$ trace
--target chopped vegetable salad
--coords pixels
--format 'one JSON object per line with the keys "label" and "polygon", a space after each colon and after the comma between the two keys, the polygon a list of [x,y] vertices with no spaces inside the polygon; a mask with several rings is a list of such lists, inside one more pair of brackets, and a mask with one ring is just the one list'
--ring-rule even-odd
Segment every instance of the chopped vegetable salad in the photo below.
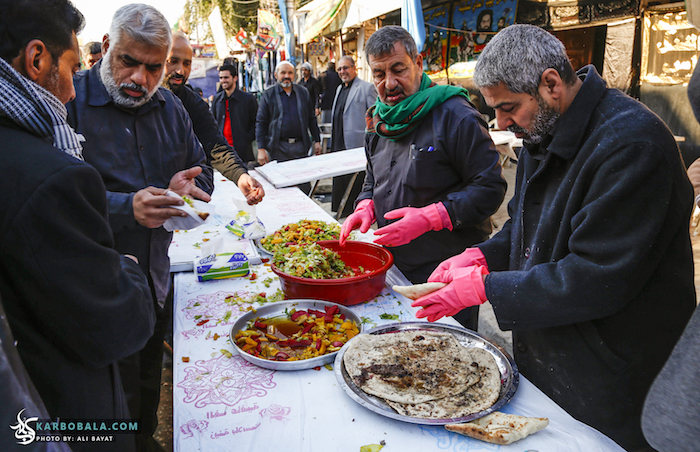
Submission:
{"label": "chopped vegetable salad", "polygon": [[272,234],[260,239],[261,246],[267,251],[273,254],[283,248],[291,245],[295,245],[305,243],[313,243],[324,240],[338,240],[340,235],[340,225],[337,223],[327,223],[322,221],[305,219],[297,222],[288,224],[277,230]]}

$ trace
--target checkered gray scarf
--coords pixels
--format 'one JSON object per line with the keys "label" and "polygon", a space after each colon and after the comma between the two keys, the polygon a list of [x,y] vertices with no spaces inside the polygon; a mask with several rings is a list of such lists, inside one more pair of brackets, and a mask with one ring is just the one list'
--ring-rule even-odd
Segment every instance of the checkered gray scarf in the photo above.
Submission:
{"label": "checkered gray scarf", "polygon": [[67,115],[67,110],[57,97],[42,87],[22,75],[9,65],[4,59],[0,58],[0,102],[0,112],[7,116],[20,126],[35,135],[52,143],[57,148],[78,159],[83,160],[81,143],[85,138],[81,135],[77,134],[66,121]]}

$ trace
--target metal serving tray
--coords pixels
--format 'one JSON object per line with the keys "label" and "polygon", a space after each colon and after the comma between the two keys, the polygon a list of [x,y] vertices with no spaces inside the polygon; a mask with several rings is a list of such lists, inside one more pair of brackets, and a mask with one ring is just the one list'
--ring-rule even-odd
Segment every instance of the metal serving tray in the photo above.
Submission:
{"label": "metal serving tray", "polygon": [[498,366],[501,376],[501,386],[499,398],[490,408],[464,417],[444,419],[428,419],[411,417],[399,414],[390,407],[383,399],[366,393],[356,385],[348,374],[343,363],[343,356],[354,338],[344,345],[335,357],[334,369],[337,380],[342,388],[351,398],[364,407],[376,413],[389,418],[414,424],[429,425],[441,425],[467,422],[477,419],[497,410],[509,402],[516,392],[519,381],[519,373],[515,363],[505,350],[477,333],[461,327],[424,322],[406,322],[383,325],[372,329],[363,334],[382,334],[401,331],[427,330],[452,334],[463,346],[481,348],[492,354]]}
{"label": "metal serving tray", "polygon": [[362,325],[360,317],[347,307],[334,303],[325,301],[308,299],[296,299],[266,305],[253,311],[248,312],[237,320],[231,327],[229,338],[234,348],[242,358],[253,364],[265,368],[275,370],[291,371],[312,368],[333,362],[338,351],[314,358],[296,361],[273,361],[256,357],[241,350],[235,342],[235,336],[238,331],[245,329],[248,323],[259,317],[267,318],[284,316],[287,309],[305,310],[312,309],[323,311],[325,307],[337,306],[346,319],[355,322],[362,333]]}

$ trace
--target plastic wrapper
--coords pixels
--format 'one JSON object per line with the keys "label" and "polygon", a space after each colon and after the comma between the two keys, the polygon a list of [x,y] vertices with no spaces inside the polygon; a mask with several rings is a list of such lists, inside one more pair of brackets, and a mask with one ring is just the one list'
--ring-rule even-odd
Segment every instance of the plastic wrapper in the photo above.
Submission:
{"label": "plastic wrapper", "polygon": [[[205,223],[208,218],[213,214],[213,206],[205,202],[194,199],[188,199],[192,204],[192,206],[182,197],[176,193],[169,190],[165,195],[183,199],[184,203],[182,206],[169,206],[173,208],[185,211],[189,215],[186,217],[171,217],[162,225],[166,230],[170,232],[177,230],[186,230],[193,229]],[[208,214],[206,219],[203,219],[198,212]]]}
{"label": "plastic wrapper", "polygon": [[247,205],[246,203],[233,198],[233,202],[238,211],[234,219],[229,222],[226,227],[229,231],[241,238],[254,240],[264,237],[266,234],[264,225],[256,215],[256,207]]}

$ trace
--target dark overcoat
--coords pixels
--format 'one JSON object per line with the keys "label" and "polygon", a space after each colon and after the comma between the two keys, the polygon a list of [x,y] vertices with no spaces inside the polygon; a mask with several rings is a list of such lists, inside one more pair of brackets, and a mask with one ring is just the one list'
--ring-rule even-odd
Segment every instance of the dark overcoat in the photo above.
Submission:
{"label": "dark overcoat", "polygon": [[[95,169],[55,148],[45,141],[17,128],[5,118],[0,118],[0,165],[5,173],[0,181],[0,190],[6,194],[0,210],[0,295],[22,360],[51,418],[82,420],[113,419],[131,419],[125,401],[116,361],[140,350],[151,336],[155,319],[154,308],[146,278],[135,262],[118,254],[113,248],[112,232],[107,219],[107,205],[104,183]],[[133,449],[133,436],[119,434],[113,443],[70,444],[75,450],[126,451]]]}
{"label": "dark overcoat", "polygon": [[515,361],[525,376],[574,417],[603,432],[630,451],[645,446],[640,426],[641,409],[646,393],[683,330],[695,307],[694,270],[688,223],[693,203],[693,192],[673,136],[661,119],[640,103],[617,90],[609,89],[591,65],[578,72],[584,84],[543,145],[524,148],[519,160],[514,196],[509,205],[510,219],[497,235],[480,245],[491,273],[486,279],[486,292],[502,329],[513,331]]}
{"label": "dark overcoat", "polygon": [[[254,95],[244,92],[236,88],[229,98],[229,115],[232,135],[234,142],[233,146],[244,163],[246,163],[257,160],[257,149],[253,149],[252,144],[255,139],[255,124],[258,105],[257,101]],[[226,113],[226,92],[222,90],[215,95],[212,104],[212,112],[218,124],[218,129],[223,135]]]}

